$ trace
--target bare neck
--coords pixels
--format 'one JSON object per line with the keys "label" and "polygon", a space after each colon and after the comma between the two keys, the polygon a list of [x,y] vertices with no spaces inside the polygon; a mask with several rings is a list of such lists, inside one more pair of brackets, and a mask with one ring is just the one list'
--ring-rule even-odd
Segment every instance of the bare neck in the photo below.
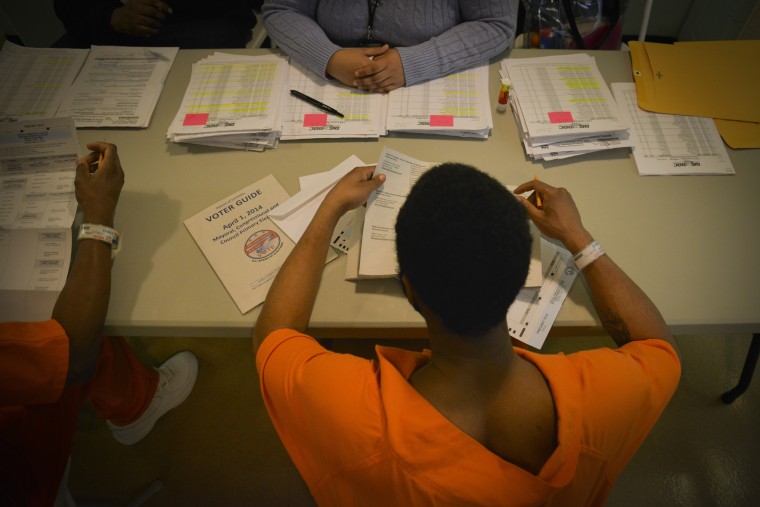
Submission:
{"label": "bare neck", "polygon": [[427,365],[417,371],[429,380],[444,379],[450,382],[461,383],[465,377],[476,383],[489,379],[502,378],[512,372],[518,358],[512,348],[505,323],[496,326],[483,335],[475,337],[461,336],[450,332],[436,323],[428,320],[428,329],[430,337],[431,358]]}
{"label": "bare neck", "polygon": [[431,359],[427,364],[415,372],[409,380],[411,384],[428,402],[457,427],[495,454],[534,474],[538,474],[544,464],[556,447],[556,418],[553,399],[546,381],[536,366],[516,354],[512,348],[505,323],[494,327],[482,336],[466,337],[454,335],[427,319],[431,343]]}

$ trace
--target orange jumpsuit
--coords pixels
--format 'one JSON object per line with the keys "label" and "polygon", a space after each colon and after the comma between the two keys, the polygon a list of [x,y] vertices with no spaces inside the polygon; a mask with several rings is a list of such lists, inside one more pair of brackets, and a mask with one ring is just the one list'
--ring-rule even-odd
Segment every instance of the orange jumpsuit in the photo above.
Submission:
{"label": "orange jumpsuit", "polygon": [[158,374],[155,370],[144,367],[122,338],[103,337],[95,375],[85,385],[65,386],[69,359],[69,340],[63,328],[54,320],[35,323],[13,322],[0,324],[0,504],[7,500],[9,505],[42,506],[53,504],[72,446],[78,411],[84,400],[89,398],[98,416],[118,424],[126,424],[138,418],[151,402],[157,386]]}
{"label": "orange jumpsuit", "polygon": [[327,351],[312,338],[286,328],[269,335],[256,356],[264,401],[276,430],[318,504],[376,506],[399,505],[427,506],[498,505],[603,505],[617,477],[648,434],[677,387],[680,374],[680,361],[671,346],[662,340],[635,341],[616,350],[598,349],[567,355],[543,355],[516,349],[517,354],[536,365],[547,380],[554,400],[557,417],[558,446],[536,476],[499,457],[453,425],[407,382],[410,375],[429,360],[429,353],[416,353],[388,347],[376,347],[378,361]]}

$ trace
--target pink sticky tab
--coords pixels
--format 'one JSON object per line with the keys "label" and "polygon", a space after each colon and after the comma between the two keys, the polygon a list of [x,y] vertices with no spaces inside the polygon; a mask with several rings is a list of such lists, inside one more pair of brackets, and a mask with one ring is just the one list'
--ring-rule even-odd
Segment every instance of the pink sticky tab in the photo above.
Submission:
{"label": "pink sticky tab", "polygon": [[183,126],[194,126],[205,125],[208,119],[209,113],[197,113],[195,114],[186,114],[186,115],[183,121]]}
{"label": "pink sticky tab", "polygon": [[560,112],[548,112],[549,119],[551,124],[560,123],[572,123],[574,120],[571,112],[564,111]]}
{"label": "pink sticky tab", "polygon": [[327,125],[327,114],[304,114],[303,119],[303,127],[323,127]]}
{"label": "pink sticky tab", "polygon": [[430,127],[454,127],[454,115],[430,115],[429,122]]}

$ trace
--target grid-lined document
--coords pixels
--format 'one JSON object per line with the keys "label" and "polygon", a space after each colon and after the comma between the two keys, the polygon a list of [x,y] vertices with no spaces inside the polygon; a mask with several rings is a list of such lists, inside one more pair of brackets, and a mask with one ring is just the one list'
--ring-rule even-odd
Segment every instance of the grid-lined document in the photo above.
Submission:
{"label": "grid-lined document", "polygon": [[[381,94],[371,93],[347,87],[333,81],[328,81],[294,62],[291,62],[288,79],[288,85],[283,95],[282,129],[281,140],[345,137],[378,137],[385,134],[386,97]],[[288,89],[298,91],[318,101],[329,105],[344,115],[344,118],[329,114],[304,101],[290,95]]]}
{"label": "grid-lined document", "polygon": [[[174,142],[193,140],[201,142],[203,138],[212,137],[216,143],[225,144],[224,135],[233,135],[236,142],[245,141],[247,135],[267,134],[279,131],[282,90],[285,86],[288,72],[287,60],[278,56],[246,56],[222,54],[217,53],[194,64],[190,81],[179,109],[169,129],[168,136]],[[271,148],[277,138],[266,137]]]}
{"label": "grid-lined document", "polygon": [[593,58],[585,54],[578,54],[521,59],[507,59],[502,61],[502,73],[512,81],[511,103],[526,145],[526,151],[532,155],[534,146],[551,143],[561,143],[576,139],[605,137],[604,142],[593,145],[575,145],[573,150],[563,149],[549,150],[553,152],[590,151],[607,148],[611,138],[625,141],[627,125],[619,118],[617,105],[598,69]]}
{"label": "grid-lined document", "polygon": [[629,123],[633,140],[633,155],[640,175],[649,175],[736,174],[733,166],[713,119],[701,117],[647,112],[639,108],[635,83],[613,83],[612,88],[623,117]]}
{"label": "grid-lined document", "polygon": [[388,111],[386,125],[388,131],[488,138],[492,124],[492,120],[488,90],[488,64],[481,65],[413,86],[398,88],[388,94]]}
{"label": "grid-lined document", "polygon": [[88,49],[54,49],[21,47],[6,40],[0,52],[0,121],[21,121],[25,119],[54,117],[65,95],[81,68],[88,54]]}

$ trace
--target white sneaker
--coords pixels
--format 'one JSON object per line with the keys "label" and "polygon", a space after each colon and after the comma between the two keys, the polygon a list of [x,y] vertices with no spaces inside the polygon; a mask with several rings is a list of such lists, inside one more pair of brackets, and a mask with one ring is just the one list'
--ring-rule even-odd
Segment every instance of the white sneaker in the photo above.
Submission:
{"label": "white sneaker", "polygon": [[157,420],[170,410],[181,404],[185,400],[192,390],[196,380],[198,371],[198,360],[190,351],[183,351],[173,356],[157,368],[159,379],[156,391],[150,404],[143,414],[135,421],[126,425],[119,426],[107,421],[115,439],[125,445],[132,445],[143,439],[153,428]]}

